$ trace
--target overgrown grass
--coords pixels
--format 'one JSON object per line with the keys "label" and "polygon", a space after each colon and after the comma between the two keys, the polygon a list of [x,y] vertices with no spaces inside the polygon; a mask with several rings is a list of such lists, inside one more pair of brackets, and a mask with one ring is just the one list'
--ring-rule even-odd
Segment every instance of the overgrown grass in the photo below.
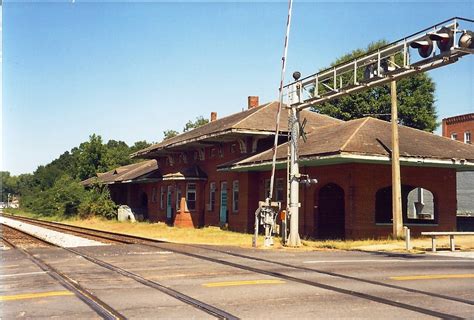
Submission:
{"label": "overgrown grass", "polygon": [[[59,221],[73,225],[145,237],[179,243],[223,245],[246,247],[251,247],[253,235],[223,230],[217,227],[208,227],[196,229],[190,228],[171,227],[163,223],[153,223],[143,222],[131,223],[97,217],[82,220],[76,217],[66,218],[62,216],[56,217],[45,217],[26,211],[15,209],[4,209],[4,211],[12,214],[52,221]],[[351,240],[317,240],[309,238],[302,240],[302,246],[298,248],[288,248],[282,246],[280,238],[276,237],[273,249],[279,249],[303,251],[314,250],[352,250],[375,251],[405,252],[405,240],[379,239]],[[423,252],[431,250],[431,238],[427,237],[412,238],[413,252]],[[456,247],[465,250],[474,250],[474,236],[456,237]],[[438,237],[438,250],[449,249],[449,237]],[[258,240],[258,246],[263,247],[263,238],[261,235]]]}

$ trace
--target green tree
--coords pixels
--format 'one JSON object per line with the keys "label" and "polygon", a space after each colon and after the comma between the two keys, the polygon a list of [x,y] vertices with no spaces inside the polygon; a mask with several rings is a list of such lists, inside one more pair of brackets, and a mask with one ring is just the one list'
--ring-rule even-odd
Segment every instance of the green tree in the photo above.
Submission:
{"label": "green tree", "polygon": [[107,151],[106,146],[102,143],[102,139],[100,135],[93,134],[89,137],[89,141],[80,144],[78,154],[78,178],[82,180],[95,176],[99,172],[104,172],[108,170],[107,161],[107,157],[106,155]]}
{"label": "green tree", "polygon": [[22,198],[22,205],[40,215],[47,216],[57,216],[68,217],[77,214],[79,206],[85,197],[86,195],[86,190],[78,182],[67,175],[63,175],[57,179],[52,187],[46,190],[37,190],[37,192],[26,195],[24,200]]}
{"label": "green tree", "polygon": [[174,130],[166,130],[163,132],[164,136],[163,140],[166,140],[174,137],[178,135],[180,133]]}
{"label": "green tree", "polygon": [[197,128],[206,124],[209,123],[209,120],[204,118],[203,116],[198,116],[195,121],[193,121],[189,120],[185,125],[183,132],[186,132],[193,129]]}
{"label": "green tree", "polygon": [[108,171],[114,168],[132,163],[132,161],[129,155],[130,154],[130,150],[127,144],[123,141],[109,140],[105,146],[105,151],[106,149],[104,161]]}
{"label": "green tree", "polygon": [[[401,80],[397,81],[397,96],[400,124],[431,132],[435,130],[438,125],[436,121],[437,115],[434,100],[435,85],[429,76],[425,73],[420,73]],[[360,118],[367,116],[379,117],[383,119],[390,120],[391,107],[390,92],[389,85],[384,85],[346,96],[312,107],[314,111],[347,121],[348,120]],[[342,63],[387,44],[387,41],[379,41],[369,45],[366,49],[358,49],[337,59],[332,66]],[[401,57],[396,56],[396,63],[401,66]]]}
{"label": "green tree", "polygon": [[19,189],[18,185],[19,181],[18,182],[18,177],[10,175],[10,172],[6,171],[0,171],[0,184],[1,200],[2,202],[6,202],[8,197],[8,194],[12,195],[16,195],[19,194]]}
{"label": "green tree", "polygon": [[144,140],[140,141],[138,141],[134,143],[134,145],[130,147],[130,154],[146,148],[150,146],[151,146],[151,144]]}

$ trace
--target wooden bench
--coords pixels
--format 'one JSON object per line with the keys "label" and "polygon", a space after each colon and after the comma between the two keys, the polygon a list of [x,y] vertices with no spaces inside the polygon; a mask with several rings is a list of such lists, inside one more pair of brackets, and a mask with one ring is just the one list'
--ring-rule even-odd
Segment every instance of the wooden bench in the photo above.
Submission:
{"label": "wooden bench", "polygon": [[436,252],[436,237],[439,236],[449,236],[450,238],[450,247],[451,251],[455,251],[455,246],[454,237],[457,236],[465,236],[474,235],[474,232],[421,232],[421,235],[426,236],[430,236],[432,239],[432,252]]}

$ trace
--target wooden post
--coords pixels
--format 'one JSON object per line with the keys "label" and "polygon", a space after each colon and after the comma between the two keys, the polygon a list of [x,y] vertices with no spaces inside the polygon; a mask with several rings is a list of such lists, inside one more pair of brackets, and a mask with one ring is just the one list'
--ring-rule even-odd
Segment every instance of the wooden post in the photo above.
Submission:
{"label": "wooden post", "polygon": [[[393,238],[399,238],[403,236],[403,223],[402,214],[401,191],[400,166],[399,159],[399,146],[398,123],[397,96],[397,90],[396,81],[391,81],[391,113],[392,135],[392,206],[393,234]],[[394,62],[394,56],[392,56],[391,61]]]}

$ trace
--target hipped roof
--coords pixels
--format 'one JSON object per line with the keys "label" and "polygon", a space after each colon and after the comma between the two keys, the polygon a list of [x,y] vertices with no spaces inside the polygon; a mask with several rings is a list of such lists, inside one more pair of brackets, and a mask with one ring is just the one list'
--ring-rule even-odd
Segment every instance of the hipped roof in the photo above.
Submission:
{"label": "hipped roof", "polygon": [[81,182],[84,185],[90,185],[95,183],[110,184],[119,183],[123,183],[135,181],[146,178],[152,179],[153,178],[161,178],[158,168],[158,164],[156,160],[149,160],[120,167],[110,171],[103,173],[98,173],[97,177],[93,177],[88,179]]}
{"label": "hipped roof", "polygon": [[[299,147],[299,160],[301,164],[315,165],[339,162],[373,162],[389,160],[392,148],[391,139],[391,123],[370,117],[365,118],[339,123],[322,128],[318,128],[308,135],[306,144],[300,138]],[[459,170],[474,170],[474,146],[456,141],[427,132],[399,125],[399,148],[401,161],[412,162],[418,165],[430,165],[455,167]],[[243,160],[220,166],[220,169],[249,170],[266,170],[271,163],[272,155],[272,150],[268,150]],[[279,146],[277,150],[277,159],[281,166],[287,159],[287,143]]]}
{"label": "hipped roof", "polygon": [[[139,151],[131,155],[133,157],[140,157],[144,158],[151,157],[163,151],[199,141],[211,141],[216,138],[220,139],[225,135],[231,135],[235,136],[240,134],[251,135],[273,135],[275,131],[275,123],[279,102],[272,102],[260,106],[248,109],[214,121],[197,128],[161,142]],[[301,118],[307,118],[307,125],[304,131],[312,132],[315,128],[342,122],[342,121],[328,116],[309,111],[301,111]],[[280,130],[287,133],[288,127],[288,113],[286,109],[282,108],[280,119]]]}

